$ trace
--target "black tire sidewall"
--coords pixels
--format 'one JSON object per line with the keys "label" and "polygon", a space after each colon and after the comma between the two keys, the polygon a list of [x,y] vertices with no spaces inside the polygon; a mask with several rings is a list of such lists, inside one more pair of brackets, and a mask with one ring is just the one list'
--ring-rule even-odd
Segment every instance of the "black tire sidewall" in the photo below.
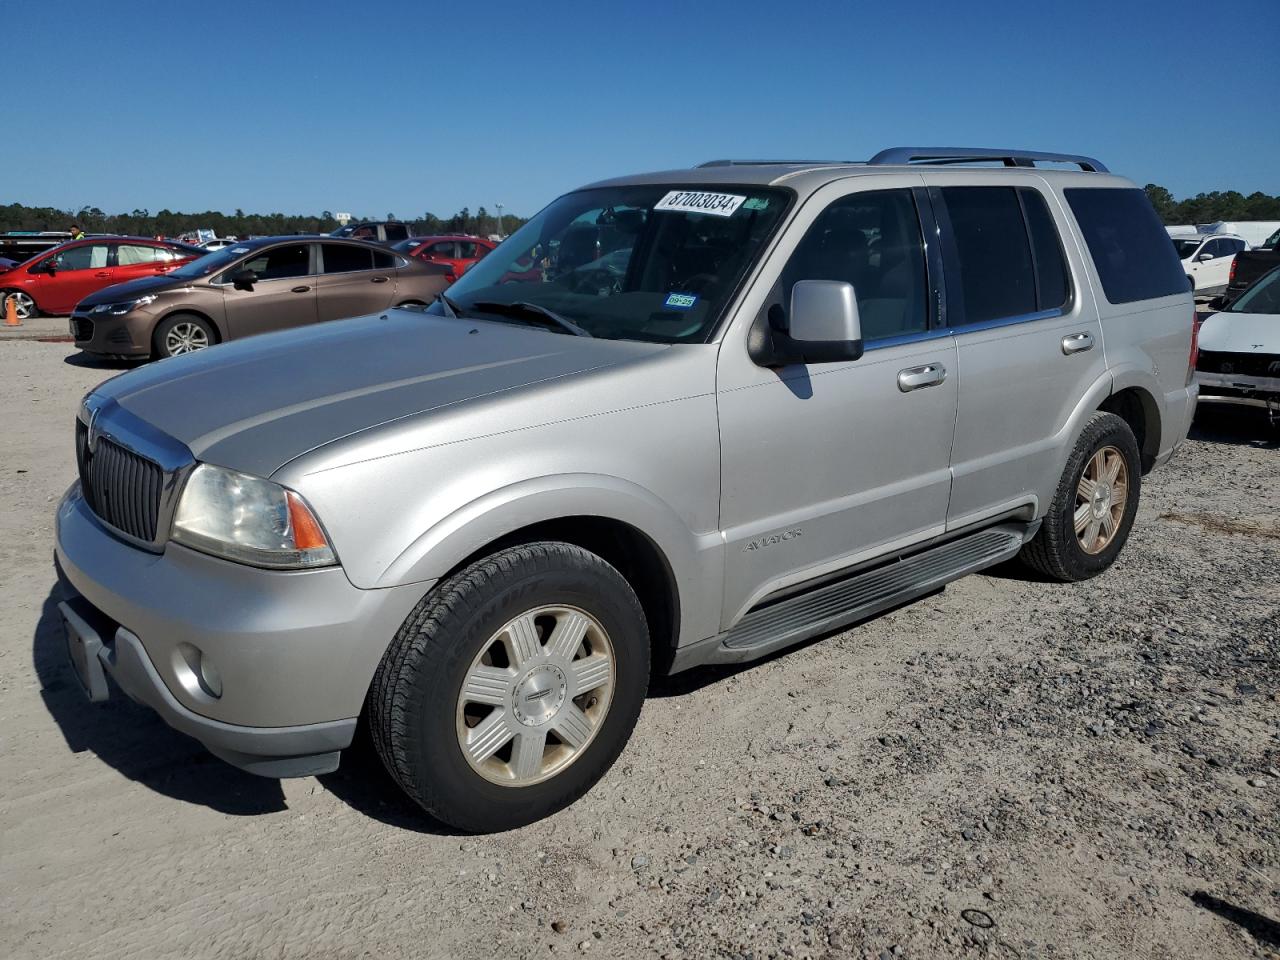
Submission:
{"label": "black tire sidewall", "polygon": [[[1109,568],[1125,545],[1135,519],[1141,493],[1141,461],[1136,439],[1128,424],[1114,414],[1104,414],[1091,421],[1072,453],[1050,516],[1046,521],[1059,525],[1057,533],[1062,546],[1062,562],[1073,580],[1087,579]],[[1080,544],[1074,528],[1075,493],[1083,472],[1089,461],[1099,449],[1111,445],[1120,451],[1125,460],[1129,486],[1125,510],[1115,536],[1105,549],[1096,554],[1088,554]]]}
{"label": "black tire sidewall", "polygon": [[166,317],[155,326],[152,335],[152,348],[154,356],[161,359],[173,356],[166,351],[164,345],[168,332],[179,323],[184,322],[194,323],[205,329],[211,347],[218,342],[216,331],[211,323],[198,315],[191,313],[175,313]]}
{"label": "black tire sidewall", "polygon": [[[607,771],[624,747],[639,714],[647,690],[649,675],[649,639],[642,611],[624,578],[596,557],[597,568],[523,569],[488,584],[491,589],[478,606],[443,620],[436,635],[423,640],[446,647],[434,671],[419,671],[405,689],[410,725],[410,741],[400,745],[417,778],[430,777],[426,807],[438,817],[462,829],[485,832],[512,828],[543,818],[578,799]],[[583,609],[598,620],[612,642],[615,658],[613,698],[601,728],[581,756],[551,779],[528,787],[506,787],[486,780],[469,767],[456,736],[456,705],[466,673],[478,652],[507,622],[525,611],[553,603]]]}

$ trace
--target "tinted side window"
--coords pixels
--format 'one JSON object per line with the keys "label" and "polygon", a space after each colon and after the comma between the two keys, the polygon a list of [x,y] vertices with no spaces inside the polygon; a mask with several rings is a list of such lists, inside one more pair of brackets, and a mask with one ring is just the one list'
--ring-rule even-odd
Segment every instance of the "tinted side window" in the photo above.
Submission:
{"label": "tinted side window", "polygon": [[249,269],[254,271],[260,280],[267,280],[307,276],[310,271],[309,257],[310,253],[309,244],[295,244],[270,249],[261,253],[242,263],[237,269]]}
{"label": "tinted side window", "polygon": [[1053,310],[1062,307],[1069,297],[1069,289],[1067,267],[1058,231],[1051,214],[1042,195],[1037,189],[1020,188],[1020,193],[1031,243],[1036,276],[1037,292],[1037,310],[1042,311]]}
{"label": "tinted side window", "polygon": [[329,274],[368,270],[372,269],[372,260],[371,251],[367,248],[351,245],[322,243],[323,263],[323,273]]}
{"label": "tinted side window", "polygon": [[1063,191],[1080,227],[1108,301],[1116,305],[1188,292],[1186,276],[1168,241],[1168,235],[1143,191],[1135,188],[1118,189],[1100,188],[1070,188]]}
{"label": "tinted side window", "polygon": [[108,266],[108,244],[90,244],[67,249],[57,254],[55,258],[55,264],[59,270],[99,269]]}
{"label": "tinted side window", "polygon": [[802,239],[783,272],[783,303],[789,303],[792,284],[801,279],[818,279],[851,282],[856,293],[864,339],[868,342],[906,334],[924,332],[927,327],[927,285],[922,237],[914,201],[909,190],[890,190],[855,194],[836,201],[821,214]]}
{"label": "tinted side window", "polygon": [[972,324],[1036,313],[1036,287],[1031,250],[1017,192],[1011,187],[966,187],[944,187],[941,192],[950,221],[959,262],[960,281],[965,324]]}
{"label": "tinted side window", "polygon": [[373,251],[373,265],[375,269],[383,270],[393,268],[396,259],[393,254],[380,251]]}
{"label": "tinted side window", "polygon": [[402,223],[389,223],[385,225],[386,242],[389,243],[400,241],[408,238],[408,229],[406,225]]}

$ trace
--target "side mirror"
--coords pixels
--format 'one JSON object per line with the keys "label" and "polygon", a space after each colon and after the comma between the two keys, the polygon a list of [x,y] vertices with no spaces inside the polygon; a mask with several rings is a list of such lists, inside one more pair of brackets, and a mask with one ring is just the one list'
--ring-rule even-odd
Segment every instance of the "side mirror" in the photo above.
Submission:
{"label": "side mirror", "polygon": [[785,311],[776,303],[753,328],[748,344],[748,351],[753,361],[762,366],[775,367],[795,363],[805,364],[854,361],[860,358],[864,351],[857,300],[853,286],[846,282],[823,280],[802,280],[795,283],[792,289],[790,309]]}
{"label": "side mirror", "polygon": [[54,258],[50,258],[36,264],[29,268],[28,273],[45,274],[52,275],[56,273],[56,264]]}
{"label": "side mirror", "polygon": [[1203,262],[1214,259],[1213,254],[1207,252],[1199,254],[1196,258],[1196,262]]}
{"label": "side mirror", "polygon": [[239,290],[252,291],[258,279],[256,272],[247,268],[236,271],[232,276],[233,287]]}

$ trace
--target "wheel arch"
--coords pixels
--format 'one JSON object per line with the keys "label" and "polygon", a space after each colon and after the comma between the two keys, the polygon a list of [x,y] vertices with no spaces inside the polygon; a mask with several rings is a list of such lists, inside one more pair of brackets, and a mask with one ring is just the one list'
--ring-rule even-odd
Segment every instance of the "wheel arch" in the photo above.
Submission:
{"label": "wheel arch", "polygon": [[191,315],[205,321],[212,327],[216,334],[218,343],[226,342],[228,335],[225,325],[205,310],[185,305],[176,305],[159,316],[152,325],[149,338],[153,346],[156,332],[162,324],[177,315]]}
{"label": "wheel arch", "polygon": [[1141,386],[1128,386],[1114,392],[1099,406],[1099,410],[1115,414],[1126,422],[1135,435],[1141,456],[1142,474],[1147,474],[1153,467],[1159,454],[1161,438],[1161,425],[1159,407],[1154,396]]}

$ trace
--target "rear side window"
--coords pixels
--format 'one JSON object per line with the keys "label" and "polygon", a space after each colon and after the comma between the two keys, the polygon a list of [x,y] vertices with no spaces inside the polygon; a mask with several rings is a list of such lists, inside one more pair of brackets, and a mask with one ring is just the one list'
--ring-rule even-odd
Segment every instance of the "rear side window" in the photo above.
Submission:
{"label": "rear side window", "polygon": [[1182,266],[1170,245],[1168,235],[1143,191],[1138,189],[1070,188],[1063,191],[1079,225],[1099,276],[1107,300],[1115,305],[1185,293],[1189,286]]}
{"label": "rear side window", "polygon": [[323,273],[330,274],[370,270],[372,266],[372,256],[369,248],[352,245],[322,243],[323,263]]}
{"label": "rear side window", "polygon": [[379,270],[390,269],[395,265],[396,258],[393,254],[380,251],[373,251],[373,262],[374,268]]}
{"label": "rear side window", "polygon": [[1036,282],[1030,243],[1017,190],[1011,187],[964,187],[942,187],[941,192],[950,221],[958,259],[964,324],[974,324],[1036,313]]}
{"label": "rear side window", "polygon": [[1030,238],[1036,275],[1037,309],[1043,311],[1059,309],[1066,304],[1070,293],[1066,263],[1058,231],[1043,197],[1039,191],[1027,188],[1019,188],[1018,192],[1022,200],[1028,234]]}

